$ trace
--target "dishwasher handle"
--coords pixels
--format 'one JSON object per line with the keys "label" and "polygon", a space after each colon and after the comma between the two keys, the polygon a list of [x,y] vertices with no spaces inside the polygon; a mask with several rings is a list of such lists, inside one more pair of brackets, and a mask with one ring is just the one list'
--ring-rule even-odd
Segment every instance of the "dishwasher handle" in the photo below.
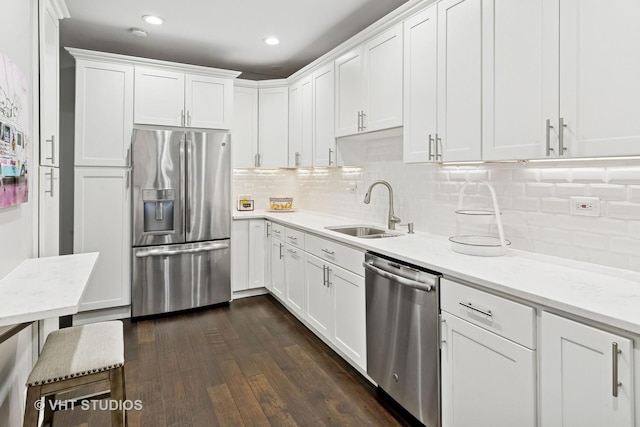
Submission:
{"label": "dishwasher handle", "polygon": [[363,267],[373,273],[385,278],[393,281],[402,285],[414,288],[423,291],[430,292],[434,289],[434,285],[430,284],[407,279],[386,271],[375,266],[369,262],[363,262]]}

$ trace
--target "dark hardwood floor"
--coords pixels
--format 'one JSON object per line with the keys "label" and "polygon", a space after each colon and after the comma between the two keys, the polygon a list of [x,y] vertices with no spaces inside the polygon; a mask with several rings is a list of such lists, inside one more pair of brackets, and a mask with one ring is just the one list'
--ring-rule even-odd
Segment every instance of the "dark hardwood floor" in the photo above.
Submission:
{"label": "dark hardwood floor", "polygon": [[[238,300],[220,307],[137,322],[125,321],[125,363],[127,400],[141,400],[142,409],[127,412],[130,426],[293,426],[387,426],[410,425],[413,421],[391,404],[375,388],[296,319],[271,296],[261,296]],[[108,411],[84,411],[75,409],[55,413],[54,426],[109,426],[110,420]]]}

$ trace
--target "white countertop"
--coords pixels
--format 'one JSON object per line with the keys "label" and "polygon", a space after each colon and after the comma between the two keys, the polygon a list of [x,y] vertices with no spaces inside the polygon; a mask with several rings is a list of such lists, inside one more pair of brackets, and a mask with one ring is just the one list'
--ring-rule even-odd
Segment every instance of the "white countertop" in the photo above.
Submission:
{"label": "white countertop", "polygon": [[234,213],[233,219],[265,218],[363,249],[400,259],[441,273],[446,277],[463,280],[547,307],[569,313],[640,335],[640,273],[511,249],[502,257],[483,257],[464,255],[452,251],[448,238],[421,233],[381,239],[363,239],[324,229],[328,226],[363,224],[351,219],[302,211],[277,213],[260,211],[246,213]]}
{"label": "white countertop", "polygon": [[98,258],[98,252],[72,255],[27,259],[0,281],[0,327],[43,319],[68,315],[77,313],[88,281]]}

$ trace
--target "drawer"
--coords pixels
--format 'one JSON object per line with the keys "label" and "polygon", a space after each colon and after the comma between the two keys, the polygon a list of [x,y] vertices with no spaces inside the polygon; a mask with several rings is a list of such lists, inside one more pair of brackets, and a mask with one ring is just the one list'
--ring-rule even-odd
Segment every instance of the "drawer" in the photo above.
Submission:
{"label": "drawer", "polygon": [[467,321],[531,349],[536,349],[535,320],[535,309],[527,306],[486,292],[446,279],[442,279],[440,291],[441,303],[441,309]]}
{"label": "drawer", "polygon": [[303,250],[305,249],[305,233],[296,229],[285,227],[285,242],[295,247],[299,248]]}
{"label": "drawer", "polygon": [[285,227],[282,225],[271,222],[270,225],[268,232],[269,235],[281,241],[284,241],[285,235]]}
{"label": "drawer", "polygon": [[306,251],[320,258],[328,261],[361,276],[364,276],[364,269],[362,265],[364,261],[364,252],[346,246],[311,234],[306,234],[305,241]]}

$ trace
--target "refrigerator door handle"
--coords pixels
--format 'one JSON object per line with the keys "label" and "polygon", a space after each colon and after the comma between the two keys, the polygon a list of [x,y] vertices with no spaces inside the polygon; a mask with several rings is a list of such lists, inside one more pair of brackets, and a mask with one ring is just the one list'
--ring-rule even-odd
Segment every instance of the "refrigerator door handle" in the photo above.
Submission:
{"label": "refrigerator door handle", "polygon": [[186,181],[185,190],[185,207],[184,211],[186,232],[187,234],[191,232],[191,203],[192,203],[190,191],[191,183],[191,151],[191,141],[187,138],[185,142],[186,151],[185,172]]}
{"label": "refrigerator door handle", "polygon": [[150,257],[155,256],[170,256],[175,255],[190,254],[202,252],[206,252],[218,250],[229,249],[229,243],[213,243],[208,245],[195,248],[183,249],[171,250],[155,249],[151,249],[147,251],[141,251],[136,253],[135,256],[138,258]]}

